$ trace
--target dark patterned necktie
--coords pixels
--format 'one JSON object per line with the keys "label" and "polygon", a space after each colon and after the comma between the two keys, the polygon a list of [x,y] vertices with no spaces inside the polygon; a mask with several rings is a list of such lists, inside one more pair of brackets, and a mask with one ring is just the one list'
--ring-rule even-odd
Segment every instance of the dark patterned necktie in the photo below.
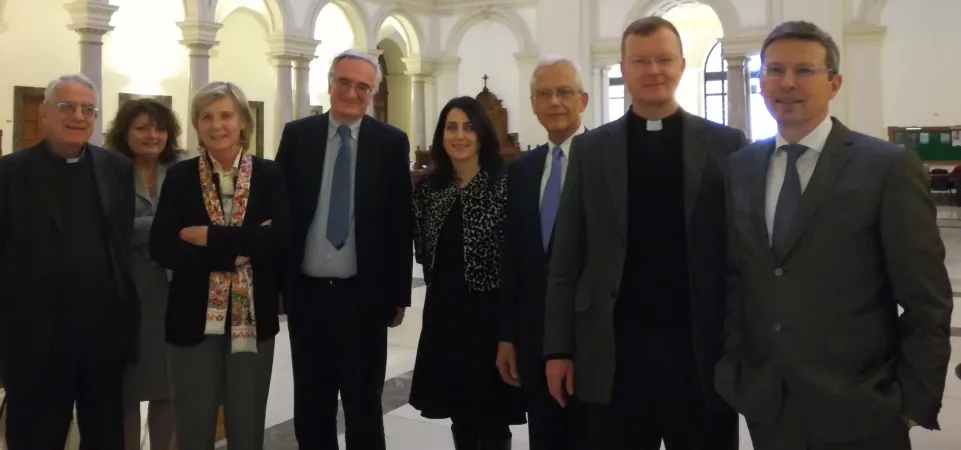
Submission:
{"label": "dark patterned necktie", "polygon": [[349,231],[350,217],[351,171],[351,163],[350,144],[351,134],[348,126],[340,125],[337,130],[340,140],[339,150],[334,164],[328,211],[328,216],[326,236],[330,243],[338,250],[344,245]]}
{"label": "dark patterned necktie", "polygon": [[785,168],[784,178],[776,206],[773,227],[772,244],[775,254],[779,258],[783,257],[787,250],[787,238],[801,199],[802,192],[799,174],[797,168],[798,158],[809,148],[799,144],[793,144],[780,147],[787,153],[787,162]]}

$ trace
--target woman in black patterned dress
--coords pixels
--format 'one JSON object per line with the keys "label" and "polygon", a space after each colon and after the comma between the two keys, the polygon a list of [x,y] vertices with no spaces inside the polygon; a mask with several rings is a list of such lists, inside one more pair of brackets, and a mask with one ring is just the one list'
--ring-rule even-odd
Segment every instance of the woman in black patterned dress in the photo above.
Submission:
{"label": "woman in black patterned dress", "polygon": [[433,138],[431,170],[414,189],[415,259],[423,266],[427,288],[422,329],[414,371],[410,402],[426,418],[450,418],[456,450],[505,450],[511,447],[510,425],[526,423],[520,390],[506,384],[499,377],[495,364],[497,346],[496,309],[506,195],[506,184],[498,140],[480,104],[470,96],[452,99],[443,109]]}

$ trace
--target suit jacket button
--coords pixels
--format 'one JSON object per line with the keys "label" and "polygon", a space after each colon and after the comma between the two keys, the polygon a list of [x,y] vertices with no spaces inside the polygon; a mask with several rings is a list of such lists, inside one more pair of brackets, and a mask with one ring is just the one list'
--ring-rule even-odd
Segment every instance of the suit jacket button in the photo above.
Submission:
{"label": "suit jacket button", "polygon": [[781,268],[776,268],[774,272],[775,276],[781,277],[784,273],[783,269]]}
{"label": "suit jacket button", "polygon": [[773,331],[777,332],[781,331],[782,327],[783,326],[779,323],[774,323],[772,326]]}

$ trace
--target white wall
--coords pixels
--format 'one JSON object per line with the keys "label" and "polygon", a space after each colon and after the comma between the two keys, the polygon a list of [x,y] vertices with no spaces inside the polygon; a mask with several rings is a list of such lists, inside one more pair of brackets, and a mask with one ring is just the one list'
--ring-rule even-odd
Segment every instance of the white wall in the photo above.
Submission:
{"label": "white wall", "polygon": [[961,125],[961,28],[958,21],[961,16],[961,2],[954,0],[888,0],[881,19],[887,30],[883,48],[883,68],[880,75],[883,85],[883,108],[885,121],[888,126],[938,126]]}
{"label": "white wall", "polygon": [[[475,96],[481,92],[484,86],[483,75],[488,75],[487,85],[490,91],[503,101],[502,106],[508,110],[508,123],[509,133],[519,132],[518,119],[522,107],[530,109],[529,103],[522,106],[520,101],[519,78],[516,62],[513,55],[518,51],[518,45],[510,29],[501,23],[493,20],[482,20],[471,26],[464,34],[457,51],[461,59],[458,71],[458,95]],[[445,104],[451,98],[445,98],[440,101]],[[434,118],[435,125],[438,118]]]}
{"label": "white wall", "polygon": [[321,11],[314,27],[313,38],[322,41],[314,54],[318,57],[310,63],[310,92],[311,104],[315,106],[320,105],[327,111],[330,106],[328,90],[329,86],[327,75],[332,59],[341,52],[355,46],[355,39],[354,32],[344,13],[343,9],[334,4],[328,4]]}

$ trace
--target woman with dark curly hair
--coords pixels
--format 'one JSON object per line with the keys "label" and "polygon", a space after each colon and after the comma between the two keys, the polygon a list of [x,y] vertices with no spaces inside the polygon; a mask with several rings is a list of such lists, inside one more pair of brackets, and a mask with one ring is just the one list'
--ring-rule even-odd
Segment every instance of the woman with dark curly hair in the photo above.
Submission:
{"label": "woman with dark curly hair", "polygon": [[164,325],[168,292],[168,272],[151,259],[148,249],[149,234],[163,182],[168,168],[184,158],[177,145],[181,129],[175,114],[161,102],[145,98],[128,101],[121,106],[106,139],[106,146],[130,158],[135,166],[136,201],[132,256],[132,272],[141,302],[140,350],[137,364],[126,371],[124,381],[125,417],[125,450],[139,449],[141,441],[140,402],[148,401],[148,426],[152,450],[170,449],[174,440],[173,411],[170,395]]}
{"label": "woman with dark curly hair", "polygon": [[452,100],[442,109],[433,140],[431,169],[413,191],[413,211],[415,226],[415,258],[423,267],[427,286],[422,329],[415,365],[409,403],[428,418],[451,418],[454,445],[457,450],[504,450],[510,448],[511,436],[509,425],[526,423],[519,389],[508,385],[501,380],[495,365],[498,342],[496,331],[496,311],[506,197],[506,183],[498,140],[482,106],[472,97],[460,97]]}

